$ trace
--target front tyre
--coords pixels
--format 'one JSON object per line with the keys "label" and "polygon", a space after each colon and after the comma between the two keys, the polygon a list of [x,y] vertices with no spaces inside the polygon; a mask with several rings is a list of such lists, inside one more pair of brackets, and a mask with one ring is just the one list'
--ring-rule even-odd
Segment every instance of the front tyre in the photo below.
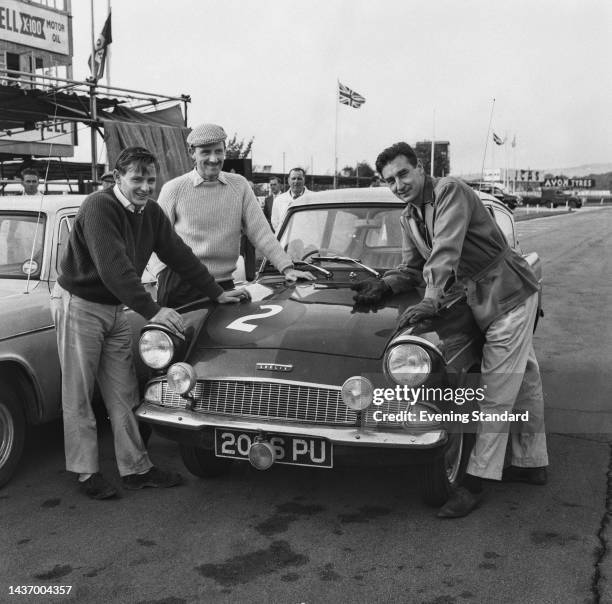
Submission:
{"label": "front tyre", "polygon": [[449,438],[442,455],[438,455],[431,461],[419,467],[419,474],[422,499],[426,504],[437,507],[443,505],[449,498],[453,489],[459,485],[463,477],[474,441],[474,435],[461,432],[449,434]]}
{"label": "front tyre", "polygon": [[25,417],[16,395],[9,386],[0,384],[0,487],[7,483],[14,473],[22,454],[24,445],[26,424]]}
{"label": "front tyre", "polygon": [[231,464],[231,460],[216,457],[212,451],[195,446],[180,444],[179,447],[181,457],[184,464],[188,471],[194,475],[203,478],[213,478],[228,474]]}

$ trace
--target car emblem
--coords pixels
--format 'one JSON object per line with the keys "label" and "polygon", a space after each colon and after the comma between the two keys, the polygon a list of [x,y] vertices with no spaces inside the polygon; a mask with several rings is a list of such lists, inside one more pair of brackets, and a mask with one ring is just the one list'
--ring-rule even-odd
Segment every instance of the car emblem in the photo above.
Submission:
{"label": "car emblem", "polygon": [[293,365],[284,364],[268,363],[256,363],[256,369],[259,370],[272,371],[285,372],[289,372],[293,370]]}

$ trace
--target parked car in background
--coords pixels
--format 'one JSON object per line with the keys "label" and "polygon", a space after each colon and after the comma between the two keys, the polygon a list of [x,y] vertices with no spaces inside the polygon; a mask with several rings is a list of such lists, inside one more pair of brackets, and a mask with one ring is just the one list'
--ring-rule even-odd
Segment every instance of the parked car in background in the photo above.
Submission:
{"label": "parked car in background", "polygon": [[[28,425],[43,424],[61,416],[61,378],[55,331],[50,311],[49,296],[58,273],[59,262],[76,214],[85,195],[35,196],[0,196],[0,359],[0,487],[8,481],[18,466]],[[133,332],[137,335],[145,320],[135,313],[129,313]]]}
{"label": "parked car in background", "polygon": [[526,206],[534,206],[538,205],[553,208],[567,206],[574,209],[582,207],[582,199],[569,190],[558,189],[554,188],[542,188],[540,193],[523,196],[522,200],[522,204]]}
{"label": "parked car in background", "polygon": [[[254,283],[246,285],[253,300],[239,305],[217,305],[203,300],[182,308],[188,328],[185,340],[179,340],[161,326],[146,325],[140,340],[140,356],[153,372],[136,415],[161,435],[178,442],[185,467],[197,477],[214,477],[226,473],[234,463],[249,462],[260,470],[281,464],[329,469],[344,465],[416,465],[425,501],[435,506],[444,502],[463,474],[472,443],[471,426],[446,419],[450,412],[466,412],[476,404],[462,396],[470,389],[477,389],[483,339],[460,290],[436,318],[398,331],[396,323],[404,310],[422,299],[423,289],[391,297],[377,307],[355,307],[351,285],[364,278],[379,279],[384,271],[399,265],[402,255],[402,237],[399,216],[405,205],[386,188],[334,190],[306,195],[290,207],[277,237],[301,270],[309,270],[317,280],[290,284],[265,260]],[[511,211],[493,196],[479,194],[512,247],[519,249]],[[541,264],[536,252],[525,256],[541,279]],[[452,393],[450,398],[435,398],[438,392]]]}
{"label": "parked car in background", "polygon": [[491,195],[506,205],[509,209],[514,210],[519,205],[521,200],[520,196],[508,192],[500,185],[501,184],[483,181],[467,181],[467,184],[478,191]]}

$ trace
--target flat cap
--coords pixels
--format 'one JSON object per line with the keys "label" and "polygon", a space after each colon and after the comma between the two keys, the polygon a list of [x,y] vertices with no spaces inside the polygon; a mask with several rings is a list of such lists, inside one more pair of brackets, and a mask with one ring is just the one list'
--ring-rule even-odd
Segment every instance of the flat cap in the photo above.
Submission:
{"label": "flat cap", "polygon": [[226,141],[227,135],[222,127],[218,125],[210,123],[204,123],[193,128],[187,138],[187,142],[189,145],[194,147],[207,145]]}
{"label": "flat cap", "polygon": [[112,170],[110,170],[101,175],[100,181],[106,181],[106,180],[115,182],[114,181],[114,174]]}

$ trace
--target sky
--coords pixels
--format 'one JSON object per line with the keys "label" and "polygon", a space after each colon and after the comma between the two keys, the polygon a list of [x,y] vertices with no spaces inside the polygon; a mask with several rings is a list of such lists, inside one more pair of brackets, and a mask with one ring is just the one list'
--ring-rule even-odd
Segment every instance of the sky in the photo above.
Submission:
{"label": "sky", "polygon": [[[449,140],[452,174],[480,173],[487,143],[485,168],[508,167],[546,169],[612,161],[612,70],[608,61],[612,53],[612,3],[607,0],[262,0],[171,0],[112,0],[111,85],[169,95],[190,94],[189,126],[211,121],[247,140],[253,137],[253,165],[271,165],[274,172],[300,165],[317,174],[332,173],[337,135],[338,168],[364,160],[373,166],[378,152],[397,141]],[[91,46],[90,1],[72,0],[75,80],[88,76],[87,59]],[[337,104],[337,80],[366,97],[366,103],[358,109]],[[106,16],[108,0],[95,0],[95,29],[98,34]],[[487,135],[492,113],[492,130],[508,140],[505,146],[496,147]],[[516,148],[509,144],[516,135]]]}

